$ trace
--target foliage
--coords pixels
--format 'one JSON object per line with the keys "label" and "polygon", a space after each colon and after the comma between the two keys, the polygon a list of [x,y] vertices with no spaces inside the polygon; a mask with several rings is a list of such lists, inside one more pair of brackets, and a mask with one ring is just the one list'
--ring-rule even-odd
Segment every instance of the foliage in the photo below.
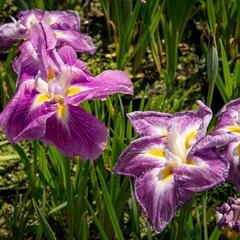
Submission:
{"label": "foliage", "polygon": [[[229,184],[224,184],[220,190],[213,190],[203,197],[198,193],[190,204],[180,210],[170,225],[160,234],[153,233],[151,228],[143,217],[135,199],[133,181],[129,178],[112,174],[111,171],[120,154],[135,136],[132,128],[125,114],[134,110],[152,110],[172,113],[191,108],[196,97],[206,99],[207,71],[208,40],[211,32],[215,34],[219,60],[215,91],[211,97],[215,113],[225,103],[240,96],[240,65],[239,60],[240,28],[239,24],[240,5],[239,1],[183,0],[145,0],[123,0],[113,1],[109,0],[89,1],[63,0],[64,1],[49,0],[33,1],[17,0],[13,1],[0,1],[0,11],[7,11],[13,3],[18,9],[26,9],[34,7],[41,9],[72,9],[79,10],[79,4],[83,9],[87,4],[90,9],[96,7],[100,15],[91,10],[91,16],[84,16],[87,21],[90,17],[98,22],[100,41],[115,45],[115,57],[110,47],[102,50],[108,52],[88,60],[90,69],[95,70],[94,61],[101,62],[110,61],[109,65],[113,65],[130,72],[136,90],[135,97],[131,100],[120,95],[110,97],[104,102],[98,101],[81,104],[85,110],[92,113],[110,129],[107,147],[101,156],[95,161],[82,161],[78,158],[69,160],[61,156],[54,147],[35,141],[22,143],[11,147],[1,132],[0,139],[0,150],[1,174],[7,176],[10,165],[15,171],[15,181],[10,185],[0,182],[0,239],[8,239],[13,236],[18,240],[25,239],[81,239],[160,239],[220,239],[221,233],[215,225],[213,214],[215,207],[226,200],[229,194],[236,195],[235,189]],[[0,55],[0,109],[2,110],[15,92],[16,76],[12,70],[12,62],[16,54],[16,46]],[[192,47],[197,60],[189,52]],[[147,70],[156,75],[148,77]],[[111,60],[105,55],[111,51]],[[101,18],[104,13],[104,26]],[[220,101],[220,105],[215,106]]]}

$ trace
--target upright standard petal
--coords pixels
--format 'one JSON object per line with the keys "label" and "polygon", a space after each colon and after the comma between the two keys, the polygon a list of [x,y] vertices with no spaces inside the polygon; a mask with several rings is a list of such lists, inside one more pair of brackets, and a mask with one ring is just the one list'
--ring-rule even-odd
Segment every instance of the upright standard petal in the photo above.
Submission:
{"label": "upright standard petal", "polygon": [[152,111],[145,112],[135,111],[137,112],[128,113],[127,116],[129,118],[132,125],[137,134],[142,137],[145,136],[166,136],[171,125],[169,122],[173,115],[171,114],[156,112],[150,112]]}
{"label": "upright standard petal", "polygon": [[19,89],[0,115],[0,128],[6,135],[10,142],[15,143],[21,140],[26,139],[37,139],[45,134],[46,124],[47,119],[55,112],[54,108],[47,102],[42,104],[37,107],[34,107],[34,102],[39,95],[37,91],[35,90],[33,81],[29,81],[20,85]]}
{"label": "upright standard petal", "polygon": [[182,136],[187,138],[189,137],[193,138],[193,134],[195,139],[199,139],[206,134],[207,127],[210,120],[211,120],[212,114],[211,110],[206,106],[202,102],[198,101],[199,108],[198,111],[190,111],[182,112],[174,114],[170,114],[154,112],[134,112],[127,115],[131,122],[136,132],[141,136],[167,136],[170,131],[178,131]]}
{"label": "upright standard petal", "polygon": [[55,114],[48,119],[46,125],[46,131],[44,136],[39,139],[51,145],[55,145],[62,154],[68,157],[73,157],[79,155],[83,161],[87,159],[92,160],[97,158],[101,154],[105,147],[108,133],[108,129],[99,121],[94,117],[80,108],[76,106],[61,104],[58,109],[56,114]]}
{"label": "upright standard petal", "polygon": [[71,83],[74,84],[76,83],[87,82],[91,80],[88,78],[92,77],[92,75],[87,69],[87,67],[85,63],[80,60],[77,59],[77,55],[73,48],[69,46],[64,46],[58,50],[58,53],[64,64],[68,66],[72,74],[72,78]]}
{"label": "upright standard petal", "polygon": [[117,70],[113,71],[112,70],[108,70],[95,77],[89,77],[90,81],[89,82],[73,84],[72,87],[80,88],[78,93],[68,97],[66,97],[66,101],[72,104],[77,105],[82,102],[87,100],[91,100],[105,98],[110,95],[118,93],[129,94],[133,95],[133,86],[131,81],[127,74],[121,71]]}

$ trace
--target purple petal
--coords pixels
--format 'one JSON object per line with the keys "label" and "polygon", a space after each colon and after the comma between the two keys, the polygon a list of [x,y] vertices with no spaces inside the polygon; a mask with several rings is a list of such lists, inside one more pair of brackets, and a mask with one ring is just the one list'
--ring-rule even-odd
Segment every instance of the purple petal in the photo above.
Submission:
{"label": "purple petal", "polygon": [[87,159],[94,160],[101,154],[105,147],[108,133],[108,129],[99,121],[93,116],[86,112],[82,109],[76,106],[66,105],[66,119],[59,119],[57,113],[48,119],[46,124],[47,126],[45,135],[40,139],[43,141],[51,145],[55,145],[62,154],[68,157],[73,157],[79,155],[83,160]]}
{"label": "purple petal", "polygon": [[224,106],[220,113],[216,127],[214,131],[220,133],[229,132],[239,137],[240,131],[240,99],[237,99],[230,102]]}
{"label": "purple petal", "polygon": [[199,192],[208,190],[224,182],[228,176],[229,169],[229,165],[227,161],[223,160],[215,151],[206,149],[201,152],[197,153],[188,160],[188,164],[184,164],[175,168],[174,169],[174,173],[176,185],[177,186],[186,190],[194,192]]}
{"label": "purple petal", "polygon": [[0,26],[0,50],[5,50],[9,48],[12,44],[18,40],[22,39],[27,36],[26,35],[27,30],[24,26],[17,22],[15,23],[8,23],[1,25]]}
{"label": "purple petal", "polygon": [[147,171],[151,170],[151,169],[167,165],[167,161],[165,157],[167,155],[165,139],[160,137],[145,137],[133,141],[125,150],[121,155],[115,166],[113,170],[116,173],[125,175],[130,176],[139,177]]}
{"label": "purple petal", "polygon": [[164,113],[152,112],[134,112],[127,115],[131,122],[136,132],[141,136],[164,136],[168,135],[169,131],[177,131],[182,135],[186,135],[186,138],[192,131],[196,131],[195,141],[199,139],[205,135],[207,130],[208,124],[211,119],[212,114],[210,109],[202,103],[203,102],[198,101],[199,108],[198,111],[192,111],[180,112],[173,115]]}
{"label": "purple petal", "polygon": [[81,52],[89,52],[90,54],[94,54],[96,50],[96,46],[93,44],[92,39],[91,37],[85,34],[83,34],[77,31],[71,30],[54,30],[55,34],[55,36],[57,39],[59,44],[63,44],[68,45],[74,48],[76,51]]}
{"label": "purple petal", "polygon": [[83,90],[73,96],[71,96],[66,98],[67,101],[72,104],[77,105],[82,102],[88,100],[92,100],[100,98],[106,98],[106,96],[118,93],[129,94],[133,95],[133,88],[132,83],[127,74],[121,71],[115,70],[116,71],[108,70],[95,77],[89,77],[90,81],[89,82],[76,84],[76,87],[78,87]]}
{"label": "purple petal", "polygon": [[29,80],[35,77],[37,74],[39,70],[39,61],[37,53],[34,48],[32,44],[28,41],[27,41],[23,43],[17,48],[20,50],[21,54],[16,58],[15,59],[13,63],[13,67],[14,71],[18,74],[18,80],[17,85],[21,84],[24,81]]}
{"label": "purple petal", "polygon": [[229,160],[230,164],[229,179],[234,183],[236,187],[238,192],[240,192],[240,162],[239,158],[240,154],[240,139],[239,141],[233,142],[229,144],[228,144],[226,152],[224,155],[225,158]]}
{"label": "purple petal", "polygon": [[177,130],[180,134],[180,135],[184,135],[193,130],[196,130],[196,136],[194,137],[195,141],[200,139],[201,138],[206,135],[208,125],[212,117],[212,112],[210,108],[209,108],[200,101],[197,101],[199,108],[197,111],[190,111],[175,113],[171,120],[171,129]]}
{"label": "purple petal", "polygon": [[213,133],[207,135],[201,139],[195,144],[192,146],[191,150],[188,155],[190,157],[196,153],[205,149],[213,148],[218,149],[224,147],[226,147],[227,144],[235,140],[236,138],[237,137],[232,134],[227,132],[219,134],[215,132],[211,132]]}
{"label": "purple petal", "polygon": [[37,52],[40,53],[43,47],[49,50],[50,50],[55,48],[57,43],[57,39],[56,39],[54,31],[48,26],[42,23],[36,23],[38,24],[34,24],[32,28],[30,29],[29,34],[29,40],[33,45]]}
{"label": "purple petal", "polygon": [[170,125],[169,121],[172,117],[174,115],[163,113],[158,112],[154,112],[148,111],[150,112],[145,112],[135,111],[137,112],[128,113],[127,116],[129,118],[132,125],[137,134],[142,137],[143,136],[166,136],[171,125]]}
{"label": "purple petal", "polygon": [[73,48],[69,46],[64,46],[58,50],[58,53],[62,60],[64,64],[68,65],[69,66],[72,73],[72,84],[80,82],[80,83],[83,82],[89,81],[89,77],[92,76],[90,72],[87,69],[87,67],[85,63],[77,59],[77,55]]}
{"label": "purple petal", "polygon": [[80,19],[78,14],[76,11],[72,11],[68,10],[66,11],[46,11],[42,20],[44,23],[50,26],[54,29],[72,29],[78,31],[80,30]]}
{"label": "purple petal", "polygon": [[37,108],[33,108],[33,104],[38,92],[35,90],[33,81],[25,82],[19,86],[18,90],[14,96],[8,104],[0,115],[0,128],[6,135],[10,142],[14,143],[24,139],[35,139],[40,137],[44,135],[45,131],[45,124],[48,118],[54,113],[54,109],[47,103],[43,104]]}
{"label": "purple petal", "polygon": [[136,180],[135,185],[135,192],[136,198],[139,203],[144,211],[147,218],[153,227],[155,231],[159,232],[162,231],[171,220],[174,216],[180,205],[187,202],[192,196],[188,191],[185,195],[181,193],[181,198],[179,199],[178,189],[176,188],[173,175],[170,175],[166,177],[163,177],[164,175],[165,168],[156,168],[150,171],[149,171]]}
{"label": "purple petal", "polygon": [[29,29],[31,29],[34,24],[38,23],[42,18],[44,14],[44,12],[40,10],[36,9],[32,9],[32,10],[21,11],[19,15],[20,20],[21,24],[22,24],[28,28]]}

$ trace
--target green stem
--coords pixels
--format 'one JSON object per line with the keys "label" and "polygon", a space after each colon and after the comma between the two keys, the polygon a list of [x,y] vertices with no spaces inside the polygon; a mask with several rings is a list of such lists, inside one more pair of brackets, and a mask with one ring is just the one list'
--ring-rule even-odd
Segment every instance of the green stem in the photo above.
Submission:
{"label": "green stem", "polygon": [[207,223],[207,192],[204,192],[203,197],[202,195],[203,210],[203,220],[204,236],[204,240],[208,240],[208,236]]}
{"label": "green stem", "polygon": [[72,190],[71,173],[71,164],[70,159],[65,158],[65,169],[66,181],[67,199],[67,219],[69,235],[68,238],[69,240],[73,240],[74,239],[73,234],[74,236],[73,225],[73,207]]}

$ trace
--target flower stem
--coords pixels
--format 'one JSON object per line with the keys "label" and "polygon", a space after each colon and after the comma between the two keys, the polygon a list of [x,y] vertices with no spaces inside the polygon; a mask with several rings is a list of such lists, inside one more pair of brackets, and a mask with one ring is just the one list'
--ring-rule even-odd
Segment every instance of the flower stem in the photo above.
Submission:
{"label": "flower stem", "polygon": [[72,190],[71,173],[71,164],[70,159],[66,158],[65,159],[65,169],[66,181],[67,199],[67,219],[69,235],[68,238],[69,240],[73,240],[74,239],[73,236],[74,235],[73,230],[73,207]]}
{"label": "flower stem", "polygon": [[204,240],[208,240],[208,236],[207,221],[207,192],[204,192],[202,197],[203,209],[203,220],[204,236]]}

